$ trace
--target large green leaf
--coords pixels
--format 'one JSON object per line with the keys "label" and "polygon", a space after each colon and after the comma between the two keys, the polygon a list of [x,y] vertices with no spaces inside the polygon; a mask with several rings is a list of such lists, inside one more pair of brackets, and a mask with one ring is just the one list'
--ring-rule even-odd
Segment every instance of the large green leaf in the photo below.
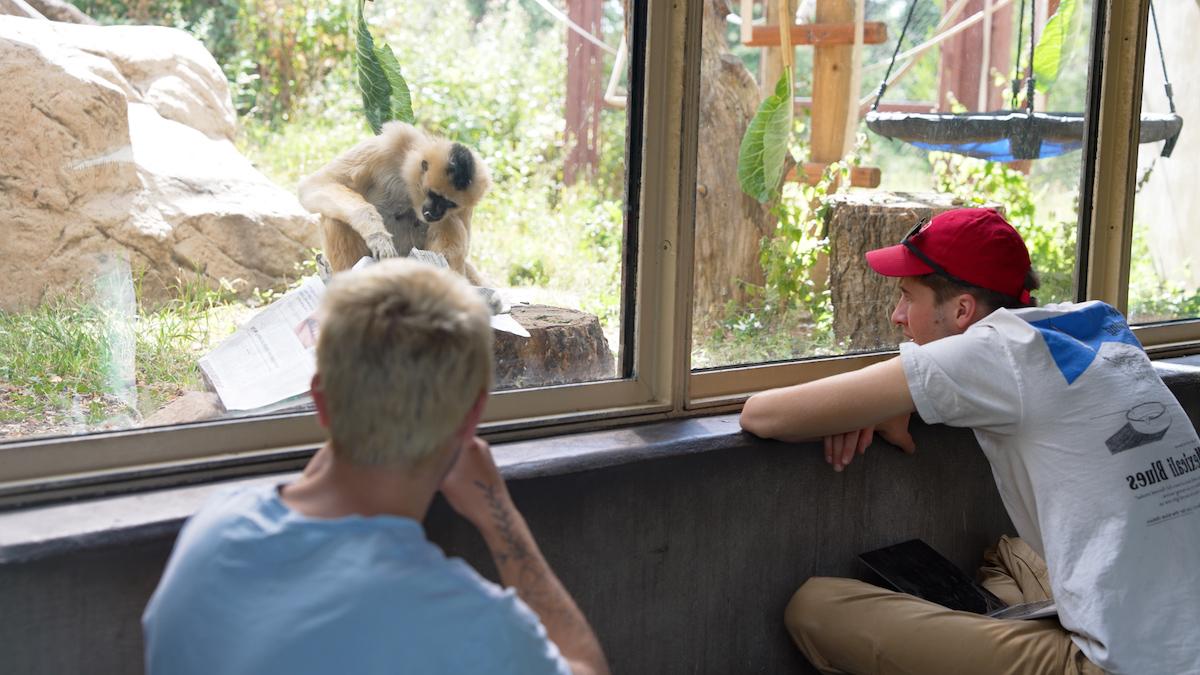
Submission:
{"label": "large green leaf", "polygon": [[1037,91],[1047,92],[1058,78],[1073,38],[1072,26],[1076,4],[1075,0],[1062,0],[1054,15],[1049,19],[1035,47],[1033,61],[1033,68]]}
{"label": "large green leaf", "polygon": [[778,195],[784,172],[793,119],[792,75],[790,69],[785,69],[777,83],[774,93],[763,101],[743,136],[738,157],[738,179],[742,190],[762,203],[774,201]]}
{"label": "large green leaf", "polygon": [[407,84],[402,76],[399,63],[389,45],[385,44],[375,50],[391,89],[390,96],[390,119],[396,119],[415,124],[415,118],[412,108],[410,92]]}
{"label": "large green leaf", "polygon": [[365,0],[357,0],[356,43],[356,65],[359,87],[362,95],[364,110],[368,121],[373,131],[378,135],[384,122],[390,119],[390,107],[391,87],[379,59],[372,36],[367,25],[364,14]]}

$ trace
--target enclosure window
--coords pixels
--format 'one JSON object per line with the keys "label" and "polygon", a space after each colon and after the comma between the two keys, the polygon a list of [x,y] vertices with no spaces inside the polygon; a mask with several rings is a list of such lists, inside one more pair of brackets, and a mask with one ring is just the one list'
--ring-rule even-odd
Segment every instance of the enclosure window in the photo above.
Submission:
{"label": "enclosure window", "polygon": [[[1139,324],[1200,318],[1200,230],[1196,225],[1200,206],[1196,158],[1200,152],[1200,137],[1182,130],[1177,137],[1139,146],[1129,279],[1128,312],[1132,322]],[[1200,62],[1191,40],[1200,24],[1200,8],[1190,3],[1157,2],[1148,27],[1142,95],[1143,117],[1175,114],[1184,120],[1200,120],[1200,88],[1187,73]]]}
{"label": "enclosure window", "polygon": [[[622,1],[449,0],[306,3],[75,2],[98,25],[78,25],[37,18],[0,17],[0,48],[6,85],[0,108],[15,124],[0,158],[6,241],[0,248],[4,292],[0,294],[0,442],[305,410],[319,323],[312,314],[325,287],[322,274],[352,265],[363,255],[404,255],[423,250],[485,289],[495,311],[496,389],[504,391],[619,379],[631,370],[622,340],[634,311],[622,288],[628,213],[638,208],[626,203],[631,34]],[[390,137],[383,121],[408,118],[434,138],[371,146],[390,157],[355,184],[350,176],[368,161],[357,144]],[[444,172],[438,200],[414,192],[426,161]],[[330,173],[306,195],[302,183],[341,155],[354,170]],[[455,218],[463,225],[464,257],[441,243]],[[370,238],[367,221],[383,223],[385,241]],[[330,240],[332,230],[351,252],[339,257]],[[361,223],[354,203],[374,207]]]}
{"label": "enclosure window", "polygon": [[[895,281],[873,273],[864,262],[865,251],[897,243],[920,219],[960,206],[985,205],[1001,209],[1026,240],[1043,285],[1035,295],[1042,303],[1074,300],[1075,247],[1092,16],[1091,3],[1050,0],[867,0],[863,17],[855,17],[853,3],[832,0],[790,4],[783,22],[793,21],[794,67],[790,83],[781,78],[784,65],[777,0],[741,3],[742,13],[731,16],[720,0],[705,1],[700,133],[705,148],[698,165],[692,367],[698,369],[891,350],[904,338],[888,319],[897,294]],[[771,159],[769,147],[784,137],[788,142],[786,155]],[[855,19],[861,19],[861,46],[855,47]],[[783,99],[794,112],[788,129]],[[1032,111],[1035,124],[1017,123]]]}

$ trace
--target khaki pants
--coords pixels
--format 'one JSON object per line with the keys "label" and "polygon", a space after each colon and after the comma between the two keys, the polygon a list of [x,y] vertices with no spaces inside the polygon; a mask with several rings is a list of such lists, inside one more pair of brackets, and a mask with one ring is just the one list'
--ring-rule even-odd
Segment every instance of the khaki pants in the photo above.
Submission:
{"label": "khaki pants", "polygon": [[[805,657],[823,673],[935,675],[1022,675],[1043,674],[1102,675],[1103,671],[1086,659],[1056,619],[1024,620],[999,620],[972,613],[951,610],[906,594],[894,592],[855,580],[814,577],[805,582],[790,601],[785,613],[786,626]],[[1051,596],[1045,562],[1021,539],[1003,537],[997,546],[987,552],[980,573],[982,584],[1008,604],[1046,599]]]}

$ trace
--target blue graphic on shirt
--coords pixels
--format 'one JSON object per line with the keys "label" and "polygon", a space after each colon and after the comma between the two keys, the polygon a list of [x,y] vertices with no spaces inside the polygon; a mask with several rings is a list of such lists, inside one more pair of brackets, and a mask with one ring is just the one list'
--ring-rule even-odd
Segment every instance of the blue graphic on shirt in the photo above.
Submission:
{"label": "blue graphic on shirt", "polygon": [[1068,385],[1073,383],[1093,362],[1102,344],[1106,342],[1121,342],[1140,348],[1142,347],[1119,312],[1105,303],[1099,302],[1077,311],[1037,321],[1030,322],[1042,335],[1056,364],[1066,379]]}

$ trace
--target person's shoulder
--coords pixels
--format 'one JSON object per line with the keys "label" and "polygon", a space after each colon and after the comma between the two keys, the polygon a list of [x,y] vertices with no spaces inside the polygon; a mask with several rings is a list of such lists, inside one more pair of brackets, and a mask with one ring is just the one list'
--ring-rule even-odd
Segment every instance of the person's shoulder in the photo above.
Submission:
{"label": "person's shoulder", "polygon": [[265,521],[269,521],[282,515],[282,505],[277,498],[276,487],[272,484],[241,486],[221,489],[211,496],[198,511],[189,518],[181,533],[180,541],[186,541],[211,532],[237,526],[250,526],[261,529]]}
{"label": "person's shoulder", "polygon": [[1036,324],[1038,322],[1056,318],[1093,315],[1119,319],[1124,321],[1124,317],[1112,306],[1102,301],[1094,300],[1081,302],[1073,302],[1051,303],[1045,305],[1008,310],[998,310],[994,315],[1001,314],[1018,318],[1028,323]]}

